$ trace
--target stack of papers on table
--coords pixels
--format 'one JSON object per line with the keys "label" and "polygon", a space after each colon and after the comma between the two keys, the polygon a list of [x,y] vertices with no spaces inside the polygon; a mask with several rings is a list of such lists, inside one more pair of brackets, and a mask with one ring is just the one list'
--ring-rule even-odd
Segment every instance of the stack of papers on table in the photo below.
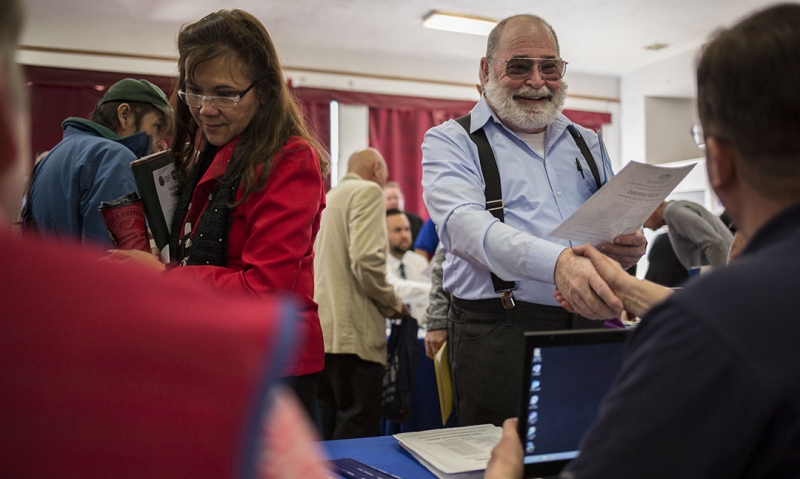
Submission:
{"label": "stack of papers on table", "polygon": [[407,450],[410,454],[440,479],[463,479],[482,478],[493,448],[500,440],[502,433],[502,428],[489,424],[483,425],[441,429],[418,432],[403,433],[394,435],[402,447]]}

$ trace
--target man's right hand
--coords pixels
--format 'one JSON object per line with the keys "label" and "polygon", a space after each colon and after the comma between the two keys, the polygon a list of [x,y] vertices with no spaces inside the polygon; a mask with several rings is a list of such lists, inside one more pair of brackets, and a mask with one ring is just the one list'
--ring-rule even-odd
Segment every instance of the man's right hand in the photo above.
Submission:
{"label": "man's right hand", "polygon": [[440,330],[433,330],[427,331],[424,341],[426,354],[428,358],[433,359],[435,355],[448,338],[448,329],[442,329]]}
{"label": "man's right hand", "polygon": [[391,319],[401,319],[407,316],[410,316],[410,312],[408,308],[405,304],[402,304],[402,310],[399,312],[394,313],[394,314],[388,317]]}
{"label": "man's right hand", "polygon": [[660,303],[672,294],[672,290],[646,280],[639,280],[629,274],[621,268],[620,264],[605,255],[590,245],[572,247],[572,252],[589,260],[593,267],[616,296],[624,303],[624,307],[635,316],[642,317],[654,306]]}
{"label": "man's right hand", "polygon": [[623,304],[597,272],[589,259],[575,254],[569,247],[563,251],[557,259],[555,271],[555,283],[558,290],[574,311],[589,319],[607,319],[619,316],[623,309]]}

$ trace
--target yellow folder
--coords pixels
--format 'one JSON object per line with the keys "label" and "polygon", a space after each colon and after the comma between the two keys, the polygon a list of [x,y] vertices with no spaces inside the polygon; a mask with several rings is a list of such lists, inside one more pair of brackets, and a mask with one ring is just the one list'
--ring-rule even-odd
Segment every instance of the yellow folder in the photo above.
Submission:
{"label": "yellow folder", "polygon": [[438,391],[440,409],[442,417],[442,422],[444,426],[453,410],[453,398],[451,376],[449,361],[449,353],[448,342],[444,343],[434,357],[434,365]]}

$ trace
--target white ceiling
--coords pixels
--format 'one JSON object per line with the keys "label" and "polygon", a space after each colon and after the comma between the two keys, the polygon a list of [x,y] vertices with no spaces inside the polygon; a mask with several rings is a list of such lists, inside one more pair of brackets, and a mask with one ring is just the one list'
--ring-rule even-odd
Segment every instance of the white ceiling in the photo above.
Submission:
{"label": "white ceiling", "polygon": [[[554,0],[547,1],[515,0],[72,0],[28,0],[30,23],[74,22],[88,36],[83,45],[79,38],[60,39],[57,43],[74,48],[88,44],[99,50],[119,50],[112,40],[116,32],[130,32],[124,51],[148,54],[175,55],[174,36],[181,24],[192,22],[213,11],[223,8],[240,8],[251,12],[263,22],[271,34],[286,66],[459,82],[475,82],[478,60],[485,51],[485,37],[430,30],[422,27],[421,18],[432,9],[499,19],[517,13],[535,13],[553,24],[559,38],[563,57],[570,62],[569,71],[619,76],[698,47],[718,27],[728,25],[751,10],[775,2],[764,0]],[[647,51],[642,47],[656,42],[670,44],[668,48],[657,52]],[[87,39],[98,31],[107,36],[108,42]],[[27,38],[28,43],[55,43],[50,41]]]}

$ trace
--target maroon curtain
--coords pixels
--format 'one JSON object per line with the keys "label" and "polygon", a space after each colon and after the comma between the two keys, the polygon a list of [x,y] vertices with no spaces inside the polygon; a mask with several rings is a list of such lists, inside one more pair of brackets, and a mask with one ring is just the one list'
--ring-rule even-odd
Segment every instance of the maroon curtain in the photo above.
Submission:
{"label": "maroon curtain", "polygon": [[586,128],[596,131],[604,124],[611,123],[611,114],[607,113],[603,113],[577,110],[563,110],[563,114],[574,123],[576,123]]}
{"label": "maroon curtain", "polygon": [[[428,129],[450,119],[465,115],[474,106],[473,102],[357,92],[300,87],[294,90],[295,94],[306,106],[306,111],[311,111],[314,105],[329,105],[331,101],[347,104],[364,105],[369,107],[369,145],[381,151],[387,162],[390,180],[398,182],[404,193],[406,210],[425,217],[425,209],[422,200],[421,177],[421,145],[424,134]],[[320,129],[324,123],[329,130],[329,116],[316,122]]]}
{"label": "maroon curtain", "polygon": [[32,152],[48,150],[62,140],[61,124],[67,117],[78,117],[87,118],[97,103],[111,85],[125,78],[145,79],[157,85],[169,95],[174,81],[171,77],[136,74],[28,66],[24,66],[31,107],[31,142]]}
{"label": "maroon curtain", "polygon": [[467,102],[453,102],[460,104],[449,110],[429,109],[369,108],[369,144],[380,151],[386,160],[389,172],[389,179],[398,183],[403,191],[405,199],[405,209],[424,218],[427,216],[422,197],[422,188],[421,184],[422,172],[421,165],[422,155],[421,146],[425,132],[451,118],[457,118],[468,113],[474,104]]}
{"label": "maroon curtain", "polygon": [[[327,152],[330,152],[330,101],[323,98],[303,97],[303,89],[293,89],[290,82],[289,86],[302,109],[308,126],[323,145]],[[325,190],[330,190],[330,175],[325,180]]]}

